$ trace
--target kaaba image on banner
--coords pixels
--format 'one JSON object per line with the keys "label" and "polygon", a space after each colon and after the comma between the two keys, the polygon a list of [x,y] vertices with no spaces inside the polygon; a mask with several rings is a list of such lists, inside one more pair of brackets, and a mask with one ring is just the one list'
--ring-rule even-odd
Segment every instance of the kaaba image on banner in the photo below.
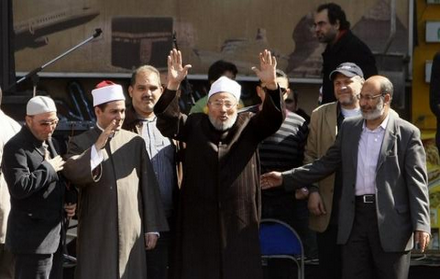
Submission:
{"label": "kaaba image on banner", "polygon": [[167,65],[167,56],[172,48],[173,17],[116,17],[112,19],[112,57],[111,61],[113,66],[120,67],[131,70],[146,64],[151,65],[159,69],[166,69]]}

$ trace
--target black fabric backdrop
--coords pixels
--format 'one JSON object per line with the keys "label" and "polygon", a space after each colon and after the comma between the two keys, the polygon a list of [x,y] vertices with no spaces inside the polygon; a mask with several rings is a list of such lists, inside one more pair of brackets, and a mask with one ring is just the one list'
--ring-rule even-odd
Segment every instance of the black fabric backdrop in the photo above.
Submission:
{"label": "black fabric backdrop", "polygon": [[[0,78],[0,85],[3,90],[4,91],[12,84],[15,82],[15,68],[14,51],[13,38],[14,34],[13,27],[13,17],[12,0],[2,0],[0,3],[0,16],[1,20],[0,31],[0,63],[1,67]],[[7,94],[6,92],[3,92],[3,94]],[[1,95],[0,97],[0,103],[1,101]]]}

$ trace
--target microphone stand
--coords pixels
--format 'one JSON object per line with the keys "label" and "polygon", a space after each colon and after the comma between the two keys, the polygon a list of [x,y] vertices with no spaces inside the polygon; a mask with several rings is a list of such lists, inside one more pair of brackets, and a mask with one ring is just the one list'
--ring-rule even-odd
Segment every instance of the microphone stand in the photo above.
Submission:
{"label": "microphone stand", "polygon": [[102,31],[100,28],[96,29],[95,28],[95,32],[92,36],[80,43],[68,50],[58,56],[46,63],[34,69],[10,86],[8,87],[6,91],[10,91],[11,89],[25,80],[29,78],[31,78],[31,79],[33,83],[33,96],[37,95],[36,94],[36,90],[39,79],[38,73],[48,66],[67,55],[96,38],[102,33]]}

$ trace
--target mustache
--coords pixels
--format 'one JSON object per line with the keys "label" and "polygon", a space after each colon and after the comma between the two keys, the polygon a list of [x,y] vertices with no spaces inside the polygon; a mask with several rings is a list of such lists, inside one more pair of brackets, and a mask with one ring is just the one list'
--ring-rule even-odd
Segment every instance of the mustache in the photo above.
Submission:
{"label": "mustache", "polygon": [[142,96],[141,100],[142,99],[144,101],[153,101],[154,99],[152,97],[148,96]]}

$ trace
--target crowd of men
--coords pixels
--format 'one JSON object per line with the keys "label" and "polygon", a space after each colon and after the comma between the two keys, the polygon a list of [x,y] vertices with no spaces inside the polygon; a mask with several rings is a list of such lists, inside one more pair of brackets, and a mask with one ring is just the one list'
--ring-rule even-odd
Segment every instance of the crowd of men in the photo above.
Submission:
{"label": "crowd of men", "polygon": [[260,81],[255,91],[262,101],[258,105],[240,109],[241,86],[235,79],[238,69],[230,62],[218,61],[209,69],[210,85],[208,94],[188,116],[179,107],[180,87],[192,67],[183,63],[182,52],[172,49],[167,58],[168,70],[166,84],[162,84],[159,71],[151,65],[141,66],[133,72],[127,92],[132,102],[127,106],[123,87],[110,81],[102,81],[91,91],[96,121],[94,128],[70,139],[66,150],[52,137],[58,122],[56,103],[48,96],[34,96],[27,104],[23,128],[0,111],[0,123],[5,132],[0,133],[1,183],[1,214],[0,278],[62,278],[65,233],[69,219],[76,215],[78,223],[76,278],[222,279],[263,278],[259,244],[259,223],[262,218],[275,218],[283,221],[299,232],[309,257],[318,256],[321,278],[407,278],[413,243],[423,252],[430,241],[429,203],[425,154],[418,129],[391,109],[393,86],[389,79],[378,75],[373,56],[367,46],[350,32],[344,11],[337,5],[331,3],[318,6],[315,17],[315,32],[320,42],[327,44],[323,57],[323,104],[313,111],[310,118],[298,109],[298,97],[290,88],[288,76],[277,68],[277,60],[267,49],[259,53],[259,65],[252,68]]}

